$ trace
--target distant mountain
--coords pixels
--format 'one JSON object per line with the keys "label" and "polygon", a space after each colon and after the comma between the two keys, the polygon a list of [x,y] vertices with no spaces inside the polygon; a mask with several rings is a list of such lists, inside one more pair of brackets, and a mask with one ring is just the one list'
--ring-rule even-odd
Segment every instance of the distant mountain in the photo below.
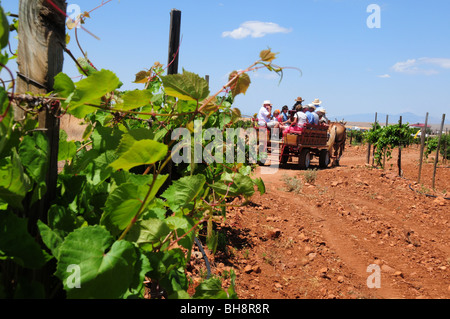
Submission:
{"label": "distant mountain", "polygon": [[[364,114],[358,114],[336,115],[331,114],[327,117],[331,120],[341,120],[343,119],[348,122],[366,122],[373,123],[375,120],[375,113],[366,113]],[[425,121],[425,115],[421,116],[409,112],[405,113],[399,114],[389,114],[389,124],[398,123],[401,115],[403,123],[411,123],[409,124],[424,123]],[[442,122],[442,118],[440,118],[429,116],[428,123],[431,124],[439,124]],[[386,122],[386,113],[378,113],[377,116],[378,122],[382,124]],[[446,119],[445,124],[450,124],[450,120],[447,116]]]}

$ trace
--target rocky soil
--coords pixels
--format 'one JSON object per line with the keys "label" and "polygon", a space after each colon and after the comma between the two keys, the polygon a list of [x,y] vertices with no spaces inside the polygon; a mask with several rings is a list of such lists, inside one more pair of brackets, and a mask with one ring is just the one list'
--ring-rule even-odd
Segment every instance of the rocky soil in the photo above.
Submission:
{"label": "rocky soil", "polygon": [[[433,167],[432,158],[423,165],[421,184],[417,183],[419,167],[419,149],[415,146],[402,151],[403,176],[399,178],[396,151],[384,170],[366,165],[367,147],[347,145],[340,167],[336,167],[320,170],[316,160],[312,164],[318,171],[301,171],[295,166],[296,159],[271,174],[261,174],[261,167],[257,170],[256,175],[263,178],[267,191],[265,195],[255,194],[250,205],[229,210],[227,217],[217,228],[220,233],[219,250],[214,256],[209,254],[213,274],[225,278],[224,286],[230,285],[229,272],[233,269],[236,274],[236,289],[240,299],[450,299],[450,168],[450,164],[438,163],[435,190],[431,190]],[[197,282],[207,273],[201,254],[194,254],[189,269],[193,282]]]}

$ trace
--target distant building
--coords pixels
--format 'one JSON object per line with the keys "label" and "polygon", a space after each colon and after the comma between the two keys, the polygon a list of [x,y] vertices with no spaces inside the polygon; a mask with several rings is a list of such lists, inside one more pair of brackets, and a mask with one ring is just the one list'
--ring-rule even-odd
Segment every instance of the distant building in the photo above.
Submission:
{"label": "distant building", "polygon": [[[416,124],[410,124],[410,127],[413,128],[424,128],[425,126],[425,124],[418,123]],[[431,128],[431,126],[429,125],[427,125],[427,128]]]}

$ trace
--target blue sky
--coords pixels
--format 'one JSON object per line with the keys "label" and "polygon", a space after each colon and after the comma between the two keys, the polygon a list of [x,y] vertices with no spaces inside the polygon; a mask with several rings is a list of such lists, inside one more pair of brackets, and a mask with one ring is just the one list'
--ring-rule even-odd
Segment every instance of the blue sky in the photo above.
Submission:
{"label": "blue sky", "polygon": [[[152,66],[155,60],[167,65],[170,9],[182,10],[182,40],[180,52],[179,71],[183,68],[202,76],[209,75],[211,92],[217,92],[227,80],[230,71],[246,68],[258,59],[260,51],[269,48],[278,53],[276,65],[301,69],[302,73],[294,69],[286,69],[281,84],[277,77],[267,71],[250,72],[252,83],[247,93],[236,98],[235,104],[245,115],[252,115],[258,111],[263,101],[269,99],[277,109],[285,105],[292,106],[296,97],[301,96],[309,103],[320,97],[331,119],[344,117],[349,114],[370,113],[396,114],[408,111],[425,117],[426,112],[439,120],[450,108],[450,0],[314,0],[288,1],[182,0],[176,1],[114,0],[93,12],[84,27],[101,39],[99,41],[80,29],[79,38],[82,46],[96,67],[113,70],[124,83],[123,89],[143,88],[132,83],[137,72]],[[89,11],[101,4],[103,0],[68,0],[69,8]],[[367,10],[372,3],[380,9],[380,28],[369,28],[368,24],[377,12]],[[2,0],[5,11],[17,13],[19,0]],[[66,54],[64,71],[72,77],[78,74],[70,58]],[[69,33],[72,38],[68,48],[78,57],[82,55],[76,44],[73,29]],[[73,10],[67,14],[76,14]]]}

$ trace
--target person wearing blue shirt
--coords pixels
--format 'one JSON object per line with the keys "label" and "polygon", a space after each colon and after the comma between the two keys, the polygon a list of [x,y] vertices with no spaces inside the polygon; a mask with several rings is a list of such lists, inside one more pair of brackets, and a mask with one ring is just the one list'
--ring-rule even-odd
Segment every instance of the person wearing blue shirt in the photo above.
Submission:
{"label": "person wearing blue shirt", "polygon": [[319,100],[321,99],[316,98],[312,103],[312,105],[314,109],[314,111],[312,111],[315,118],[315,123],[316,125],[320,124],[320,120],[316,110],[322,103],[323,102]]}
{"label": "person wearing blue shirt", "polygon": [[313,124],[317,124],[319,123],[315,123],[315,118],[313,113],[315,109],[314,105],[312,104],[308,104],[307,107],[307,111],[305,113],[307,117],[308,121],[308,123]]}
{"label": "person wearing blue shirt", "polygon": [[289,106],[285,105],[282,107],[281,114],[281,120],[282,118],[281,124],[285,125],[289,125],[290,123],[290,117],[288,113],[289,108],[287,107]]}

